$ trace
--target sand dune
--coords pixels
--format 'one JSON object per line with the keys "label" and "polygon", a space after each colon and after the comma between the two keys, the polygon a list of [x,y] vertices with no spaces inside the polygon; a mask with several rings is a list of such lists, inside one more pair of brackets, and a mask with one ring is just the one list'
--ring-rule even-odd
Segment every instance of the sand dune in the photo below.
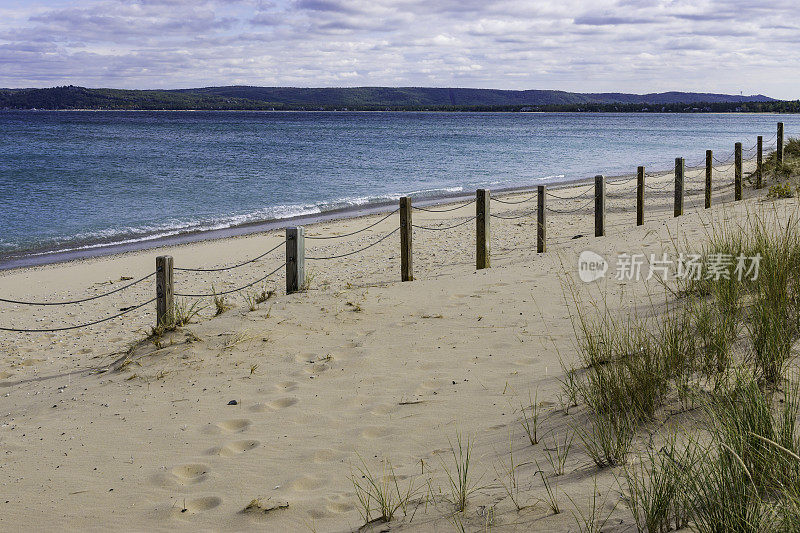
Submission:
{"label": "sand dune", "polygon": [[[758,197],[732,204],[732,186],[715,192],[713,210],[702,209],[701,177],[687,178],[686,215],[672,219],[670,176],[648,179],[646,225],[635,228],[635,180],[608,186],[608,236],[594,238],[591,195],[550,202],[553,209],[578,212],[548,215],[549,252],[536,254],[535,202],[492,205],[493,212],[505,216],[534,213],[514,220],[492,218],[492,269],[474,271],[474,222],[446,231],[414,230],[415,282],[399,283],[399,235],[344,260],[308,261],[312,281],[308,292],[284,295],[282,272],[268,283],[278,293],[251,312],[240,296],[230,297],[232,309],[214,318],[210,305],[189,325],[165,336],[158,347],[144,338],[154,319],[153,304],[99,326],[53,334],[3,334],[0,343],[0,475],[4,488],[0,527],[43,529],[345,531],[363,525],[351,477],[364,462],[374,472],[382,471],[380,460],[389,459],[402,486],[413,481],[419,487],[405,516],[400,511],[391,529],[452,530],[445,466],[452,468],[451,446],[458,434],[474,443],[473,465],[476,485],[463,518],[465,529],[562,530],[576,526],[570,508],[587,505],[596,482],[612,510],[611,530],[631,529],[632,521],[611,471],[598,473],[577,441],[566,459],[564,475],[554,478],[563,513],[555,514],[540,500],[546,496],[537,467],[582,415],[564,413],[560,359],[571,361],[576,345],[564,283],[576,282],[587,298],[604,293],[614,309],[624,310],[658,288],[608,278],[585,286],[576,281],[577,255],[587,248],[610,258],[619,253],[662,253],[679,241],[700,242],[710,218],[740,217],[764,205]],[[68,299],[105,291],[152,271],[155,255],[170,253],[178,266],[215,266],[241,262],[281,242],[281,233],[264,234],[0,273],[0,294],[16,299]],[[0,325],[35,328],[93,320],[153,297],[151,282],[88,304],[43,309],[12,305],[0,305]],[[225,290],[258,278],[281,264],[282,250],[255,263],[224,273],[175,273],[178,292]],[[366,246],[397,226],[396,215],[366,232],[336,241],[307,241],[308,256],[334,255]],[[531,446],[520,425],[520,409],[534,398],[540,408],[543,445]],[[346,234],[380,220],[380,215],[308,226],[307,235]],[[445,213],[414,212],[415,224],[445,227],[465,220],[475,212],[473,205]],[[516,512],[502,484],[511,448],[526,509]],[[797,208],[794,199],[768,203],[784,211]],[[586,187],[553,191],[563,196],[579,196]],[[532,196],[521,192],[503,199],[518,202]],[[732,169],[718,183],[732,182]],[[261,503],[242,512],[256,498]]]}

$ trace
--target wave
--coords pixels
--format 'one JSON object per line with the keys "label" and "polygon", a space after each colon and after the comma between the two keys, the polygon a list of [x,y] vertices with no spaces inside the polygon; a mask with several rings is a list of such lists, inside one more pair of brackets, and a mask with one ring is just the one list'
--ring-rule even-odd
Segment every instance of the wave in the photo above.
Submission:
{"label": "wave", "polygon": [[[31,257],[135,244],[188,234],[230,229],[254,224],[274,222],[281,220],[339,213],[344,217],[361,209],[377,208],[394,204],[404,195],[419,200],[433,202],[472,193],[469,185],[420,189],[409,192],[346,197],[313,203],[281,204],[242,213],[203,219],[199,218],[172,219],[159,224],[146,224],[134,226],[111,227],[88,231],[32,244],[15,243],[0,239],[0,254],[19,257]],[[526,186],[510,180],[479,183],[474,185],[492,187],[513,184],[518,188]],[[565,176],[559,175],[533,178],[533,183],[556,180]]]}

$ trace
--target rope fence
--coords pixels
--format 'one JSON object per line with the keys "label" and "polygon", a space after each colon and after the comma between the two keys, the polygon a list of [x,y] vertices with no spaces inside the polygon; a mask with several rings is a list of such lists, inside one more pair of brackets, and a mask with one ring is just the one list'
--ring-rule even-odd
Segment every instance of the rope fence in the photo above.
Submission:
{"label": "rope fence", "polygon": [[464,225],[476,219],[476,216],[472,216],[461,222],[450,226],[444,227],[436,227],[413,224],[412,225],[413,228],[427,231],[443,231],[453,229]]}
{"label": "rope fence", "polygon": [[363,228],[349,233],[343,234],[334,235],[326,236],[306,236],[307,239],[320,240],[324,240],[337,239],[351,236],[359,234],[372,228],[376,226],[390,217],[399,211],[399,208],[392,211],[378,221]]}
{"label": "rope fence", "polygon": [[0,327],[0,331],[31,333],[46,333],[72,330],[96,325],[120,317],[151,303],[155,302],[157,298],[152,298],[152,299],[134,306],[129,307],[122,311],[114,315],[90,322],[77,325],[67,326],[55,328],[31,329],[10,328],[6,327]]}
{"label": "rope fence", "polygon": [[254,281],[234,289],[223,291],[212,291],[211,293],[197,294],[192,294],[174,293],[174,296],[183,297],[199,298],[216,297],[227,295],[239,292],[256,284],[265,280],[276,273],[286,265],[285,262],[270,273]]}
{"label": "rope fence", "polygon": [[[783,124],[779,122],[777,134],[766,142],[760,135],[756,144],[745,149],[737,142],[735,151],[721,159],[708,150],[704,159],[687,167],[684,159],[676,158],[674,171],[645,172],[645,167],[639,167],[637,174],[608,180],[597,175],[593,183],[569,187],[572,195],[551,193],[545,185],[538,186],[536,194],[517,199],[492,197],[489,190],[478,189],[473,199],[448,207],[413,206],[410,197],[400,198],[400,206],[360,229],[341,234],[321,235],[305,235],[303,226],[286,228],[286,236],[280,242],[254,257],[230,265],[215,267],[174,267],[172,256],[158,256],[155,271],[107,292],[70,300],[40,301],[0,298],[0,303],[25,306],[44,307],[75,305],[94,301],[114,295],[137,286],[155,277],[155,296],[135,305],[127,306],[108,316],[79,324],[45,328],[21,328],[0,326],[0,331],[24,333],[46,333],[68,331],[104,323],[126,315],[156,302],[156,326],[160,325],[175,310],[174,297],[193,298],[221,297],[243,291],[269,279],[285,268],[286,272],[286,294],[300,292],[306,288],[305,261],[321,261],[341,259],[362,253],[382,243],[399,232],[401,252],[401,280],[413,281],[412,252],[413,231],[447,231],[461,227],[474,221],[476,225],[476,269],[488,268],[490,264],[490,219],[517,220],[536,216],[537,236],[537,252],[542,253],[546,251],[546,213],[575,214],[594,206],[595,236],[603,236],[608,228],[615,229],[627,224],[621,220],[608,227],[605,222],[606,187],[622,187],[635,181],[637,226],[644,223],[644,190],[667,191],[671,186],[674,190],[674,217],[683,215],[685,197],[690,209],[701,208],[701,198],[705,192],[704,208],[709,208],[713,197],[734,187],[734,202],[742,199],[743,159],[756,160],[756,169],[748,174],[748,180],[755,177],[755,189],[762,187],[764,151],[777,153],[777,162],[783,161]],[[201,273],[215,273],[232,271],[261,261],[285,246],[285,260],[270,272],[240,286],[222,291],[200,292],[180,292],[175,290],[174,272]],[[399,226],[378,235],[367,244],[347,252],[324,255],[305,255],[305,240],[320,241],[336,241],[372,230],[399,212]],[[455,223],[439,220],[434,223],[412,223],[412,212],[439,214],[453,212],[476,204],[475,214]],[[491,202],[510,206],[527,204],[536,200],[538,205],[521,213],[514,210],[491,213]],[[555,207],[547,205],[549,199],[562,202],[584,200],[579,205]],[[728,173],[734,169],[734,179],[721,184],[715,178]],[[561,239],[550,244],[563,244],[585,236],[577,235],[571,238]],[[663,183],[647,183],[647,179],[665,178],[673,175],[675,180],[665,179]],[[617,199],[626,197],[623,189],[610,196]]]}
{"label": "rope fence", "polygon": [[153,272],[132,282],[131,283],[105,293],[71,301],[45,302],[23,301],[0,298],[0,302],[13,304],[33,306],[57,306],[77,304],[95,300],[117,293],[134,286],[148,279],[157,273]]}
{"label": "rope fence", "polygon": [[413,206],[414,211],[415,210],[432,213],[442,213],[454,211],[475,203],[476,200],[473,199],[463,204],[448,208],[440,209],[435,209],[423,207]]}
{"label": "rope fence", "polygon": [[383,236],[376,241],[362,248],[349,252],[341,254],[329,256],[317,257],[306,257],[305,259],[310,261],[319,260],[324,260],[337,259],[346,257],[360,253],[382,242],[395,233],[399,231],[400,228],[398,227]]}
{"label": "rope fence", "polygon": [[269,254],[285,244],[285,240],[284,240],[273,248],[253,258],[243,262],[230,266],[215,268],[186,268],[174,267],[174,270],[189,272],[216,272],[232,270],[255,262]]}

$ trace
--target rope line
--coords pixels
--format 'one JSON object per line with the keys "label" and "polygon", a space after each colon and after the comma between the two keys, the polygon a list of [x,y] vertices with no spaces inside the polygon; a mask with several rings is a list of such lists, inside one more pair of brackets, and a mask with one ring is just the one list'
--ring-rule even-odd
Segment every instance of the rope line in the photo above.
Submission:
{"label": "rope line", "polygon": [[645,173],[645,177],[649,177],[653,178],[657,177],[661,177],[669,175],[673,173],[673,171],[661,171],[663,172]]}
{"label": "rope line", "polygon": [[558,213],[562,214],[569,213],[573,213],[585,208],[591,204],[594,200],[594,198],[590,198],[587,202],[578,207],[574,209],[563,210],[555,209],[548,207],[546,207],[547,210],[554,213]]}
{"label": "rope line", "polygon": [[712,171],[713,170],[720,173],[727,172],[732,169],[735,165],[735,163],[726,166],[722,166],[712,167]]}
{"label": "rope line", "polygon": [[533,200],[537,198],[537,196],[536,195],[520,201],[507,201],[492,197],[491,200],[495,201],[502,204],[510,205],[514,205],[526,203]]}
{"label": "rope line", "polygon": [[70,305],[95,300],[119,292],[142,282],[155,275],[155,271],[139,279],[128,284],[103,294],[93,296],[81,299],[69,301],[51,302],[20,301],[0,298],[0,302],[23,305],[42,306]]}
{"label": "rope line", "polygon": [[569,200],[578,199],[584,197],[588,194],[593,191],[595,185],[591,185],[590,188],[579,194],[578,195],[566,197],[567,196],[561,196],[548,192],[547,191],[547,196],[553,198],[561,200]]}
{"label": "rope line", "polygon": [[454,211],[462,208],[474,203],[476,199],[471,200],[458,206],[449,208],[441,209],[435,209],[413,206],[412,203],[412,208],[416,210],[427,212],[436,213],[440,213]]}
{"label": "rope line", "polygon": [[445,227],[431,227],[412,224],[412,227],[417,229],[435,231],[442,231],[452,229],[463,225],[476,219],[478,216],[473,216],[466,219],[466,220],[451,226]]}
{"label": "rope line", "polygon": [[215,296],[220,296],[229,294],[243,290],[243,289],[248,288],[268,278],[277,272],[287,264],[285,262],[268,274],[252,282],[238,288],[220,292],[214,292],[207,294],[193,294],[175,293],[174,296],[184,297],[201,298]]}
{"label": "rope line", "polygon": [[674,184],[672,183],[668,181],[669,182],[665,182],[662,186],[657,186],[645,184],[646,189],[657,190],[663,190],[672,185]]}
{"label": "rope line", "polygon": [[532,212],[531,212],[516,216],[510,216],[508,217],[496,214],[490,214],[490,216],[495,218],[507,220],[511,220],[523,218],[528,217],[534,214],[535,212],[536,211]]}
{"label": "rope line", "polygon": [[610,186],[614,186],[623,185],[629,183],[639,177],[635,175],[630,178],[625,180],[623,180],[607,181],[606,185]]}
{"label": "rope line", "polygon": [[306,239],[320,240],[335,239],[342,238],[358,234],[371,228],[386,220],[391,216],[399,211],[399,207],[376,222],[359,230],[354,231],[350,233],[338,235],[324,236],[305,236]]}
{"label": "rope line", "polygon": [[190,272],[217,272],[235,269],[254,262],[260,259],[284,245],[286,241],[284,239],[283,241],[271,249],[258,256],[238,264],[230,266],[215,268],[184,268],[174,267],[174,270]]}
{"label": "rope line", "polygon": [[135,306],[127,308],[123,311],[112,316],[79,325],[67,326],[58,328],[26,329],[0,327],[0,331],[18,332],[27,333],[56,332],[76,329],[90,326],[102,323],[117,318],[142,307],[155,301],[157,298],[153,298],[145,302]]}
{"label": "rope line", "polygon": [[400,228],[398,227],[393,230],[376,241],[360,249],[346,253],[332,256],[318,257],[306,257],[305,259],[310,261],[315,260],[321,260],[336,259],[345,257],[359,253],[368,249],[378,244],[386,239],[390,236],[397,232]]}

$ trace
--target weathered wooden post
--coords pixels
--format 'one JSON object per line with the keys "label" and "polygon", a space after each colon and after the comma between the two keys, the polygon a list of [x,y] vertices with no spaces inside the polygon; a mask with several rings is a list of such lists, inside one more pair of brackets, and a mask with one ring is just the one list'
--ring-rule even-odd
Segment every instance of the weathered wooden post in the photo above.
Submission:
{"label": "weathered wooden post", "polygon": [[597,237],[605,235],[605,179],[603,175],[595,175],[595,236]]}
{"label": "weathered wooden post", "polygon": [[156,256],[156,328],[170,320],[170,316],[174,311],[173,299],[174,291],[173,262],[173,256]]}
{"label": "weathered wooden post", "polygon": [[286,228],[286,293],[290,294],[304,290],[303,286],[305,279],[304,265],[305,259],[304,230],[302,226]]}
{"label": "weathered wooden post", "polygon": [[684,158],[675,158],[675,179],[674,202],[674,217],[682,216],[683,212],[684,186],[685,162]]}
{"label": "weathered wooden post", "polygon": [[477,189],[476,194],[476,269],[490,268],[490,191],[485,189]]}
{"label": "weathered wooden post", "polygon": [[757,136],[757,150],[756,173],[756,183],[755,188],[758,189],[762,188],[763,180],[763,136]]}
{"label": "weathered wooden post", "polygon": [[784,155],[784,123],[780,121],[777,125],[777,161],[779,166],[783,163]]}
{"label": "weathered wooden post", "polygon": [[546,185],[539,185],[537,189],[537,252],[542,253],[546,252]]}
{"label": "weathered wooden post", "polygon": [[735,200],[738,201],[742,199],[742,143],[738,141],[735,145]]}
{"label": "weathered wooden post", "polygon": [[644,199],[645,177],[645,167],[640,165],[637,169],[637,204],[636,225],[640,226],[644,224]]}
{"label": "weathered wooden post", "polygon": [[401,255],[401,277],[402,281],[413,281],[412,252],[412,235],[413,231],[412,220],[412,203],[410,197],[401,197],[399,206],[400,216]]}
{"label": "weathered wooden post", "polygon": [[711,207],[712,182],[713,170],[713,150],[707,150],[706,153],[705,181],[705,208],[707,209]]}

